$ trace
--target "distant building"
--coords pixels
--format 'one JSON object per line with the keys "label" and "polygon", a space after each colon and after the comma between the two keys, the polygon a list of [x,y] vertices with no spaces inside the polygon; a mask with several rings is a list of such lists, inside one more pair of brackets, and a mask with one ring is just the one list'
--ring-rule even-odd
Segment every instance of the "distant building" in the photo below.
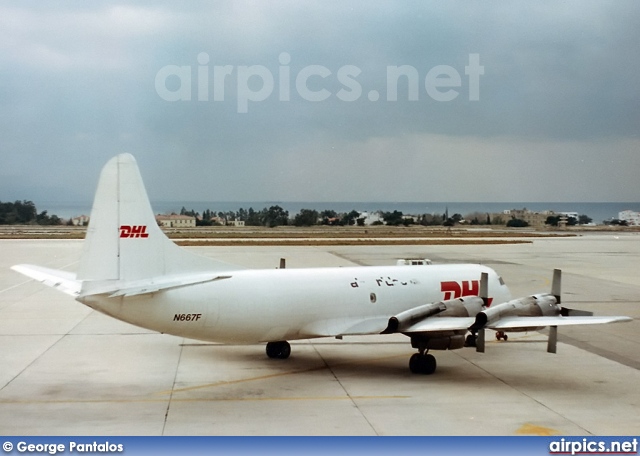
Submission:
{"label": "distant building", "polygon": [[187,228],[196,226],[196,218],[191,216],[170,214],[172,215],[160,215],[160,214],[156,216],[156,220],[161,227],[180,228]]}
{"label": "distant building", "polygon": [[244,227],[245,225],[245,221],[237,220],[229,220],[231,221],[227,221],[227,226]]}
{"label": "distant building", "polygon": [[633,211],[629,210],[626,210],[618,213],[618,219],[622,221],[622,220],[626,221],[629,226],[640,226],[640,212]]}
{"label": "distant building", "polygon": [[73,218],[72,217],[71,222],[73,226],[84,226],[88,225],[90,218],[90,217],[85,215],[81,215]]}
{"label": "distant building", "polygon": [[383,222],[383,220],[382,216],[380,212],[362,212],[359,218],[364,218],[364,224],[367,225],[371,225],[375,222]]}
{"label": "distant building", "polygon": [[554,211],[543,211],[537,212],[528,210],[525,208],[521,209],[517,209],[505,210],[502,215],[505,217],[507,223],[509,219],[513,218],[522,220],[528,223],[528,225],[534,228],[544,228],[547,217],[555,215]]}
{"label": "distant building", "polygon": [[567,217],[568,218],[574,218],[576,221],[579,220],[579,216],[578,212],[558,212],[557,215],[563,215]]}

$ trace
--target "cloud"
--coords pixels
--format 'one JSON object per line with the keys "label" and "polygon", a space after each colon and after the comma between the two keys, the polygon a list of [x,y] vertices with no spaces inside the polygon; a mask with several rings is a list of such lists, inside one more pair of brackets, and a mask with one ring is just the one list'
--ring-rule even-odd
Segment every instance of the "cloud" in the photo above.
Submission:
{"label": "cloud", "polygon": [[[637,169],[637,127],[640,123],[638,12],[634,2],[491,2],[479,5],[462,2],[357,2],[229,1],[176,3],[169,2],[36,4],[4,3],[0,13],[0,198],[52,198],[92,192],[99,169],[110,156],[126,151],[137,155],[152,190],[162,199],[395,200],[561,200],[604,201],[637,199],[640,183],[630,170]],[[266,68],[274,77],[274,90],[265,101],[248,103],[248,113],[238,113],[238,67],[256,65]],[[165,102],[155,90],[155,76],[166,65],[188,66],[192,74],[191,101]],[[424,86],[429,70],[445,64],[461,76],[457,97],[448,103],[434,100]],[[400,79],[397,101],[387,101],[387,67],[409,65],[418,72],[418,101],[408,101],[408,81]],[[322,66],[330,72],[328,77],[311,76],[306,83],[311,90],[328,90],[332,96],[321,102],[306,101],[296,89],[296,77],[310,65]],[[338,75],[341,68],[351,65],[362,71],[354,78],[362,93],[355,101],[341,101],[336,94],[347,88]],[[478,54],[485,73],[480,78],[479,101],[469,100],[470,81],[465,72],[471,54]],[[198,101],[199,53],[209,54],[209,101]],[[225,101],[213,100],[215,66],[233,68],[224,81]],[[290,101],[281,101],[281,77],[290,84]],[[253,91],[262,87],[258,77],[249,81]],[[281,53],[289,54],[291,63],[280,63]],[[378,101],[368,100],[372,89],[380,95]]]}

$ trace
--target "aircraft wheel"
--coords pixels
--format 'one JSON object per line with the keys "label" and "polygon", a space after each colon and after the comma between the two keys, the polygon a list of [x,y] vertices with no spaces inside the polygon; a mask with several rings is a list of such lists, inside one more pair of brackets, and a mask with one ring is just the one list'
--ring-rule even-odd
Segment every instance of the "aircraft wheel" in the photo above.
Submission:
{"label": "aircraft wheel", "polygon": [[425,355],[421,355],[420,353],[416,353],[411,356],[409,363],[410,371],[415,374],[420,374],[429,375],[434,373],[436,368],[436,360],[434,356],[429,354]]}
{"label": "aircraft wheel", "polygon": [[476,343],[477,337],[477,336],[473,334],[470,334],[466,336],[466,337],[464,345],[466,347],[476,347],[477,345],[477,341]]}
{"label": "aircraft wheel", "polygon": [[290,356],[291,350],[290,344],[286,341],[280,341],[276,342],[271,342],[267,343],[266,348],[266,353],[269,358],[280,359],[286,359]]}
{"label": "aircraft wheel", "polygon": [[503,340],[506,341],[508,340],[508,335],[506,334],[503,335]]}
{"label": "aircraft wheel", "polygon": [[437,364],[434,356],[430,354],[426,354],[428,355],[424,355],[425,360],[425,364],[424,368],[425,368],[424,374],[429,375],[433,374],[435,372]]}
{"label": "aircraft wheel", "polygon": [[422,373],[423,356],[418,353],[416,353],[411,356],[409,363],[410,371],[415,374],[419,374]]}

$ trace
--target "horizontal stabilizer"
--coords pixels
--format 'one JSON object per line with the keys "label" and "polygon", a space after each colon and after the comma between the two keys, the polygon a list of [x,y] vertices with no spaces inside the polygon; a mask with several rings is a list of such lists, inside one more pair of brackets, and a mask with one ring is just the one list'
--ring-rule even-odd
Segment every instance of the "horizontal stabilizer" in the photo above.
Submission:
{"label": "horizontal stabilizer", "polygon": [[191,285],[227,279],[231,278],[231,275],[199,274],[198,275],[180,276],[170,276],[155,280],[150,280],[138,281],[127,283],[107,283],[103,285],[94,284],[86,289],[82,289],[82,296],[101,295],[108,295],[108,297],[126,297],[154,293]]}
{"label": "horizontal stabilizer", "polygon": [[27,276],[46,285],[54,288],[66,294],[76,297],[79,295],[81,288],[81,282],[76,279],[76,274],[66,271],[56,270],[34,265],[21,264],[10,267],[15,271]]}

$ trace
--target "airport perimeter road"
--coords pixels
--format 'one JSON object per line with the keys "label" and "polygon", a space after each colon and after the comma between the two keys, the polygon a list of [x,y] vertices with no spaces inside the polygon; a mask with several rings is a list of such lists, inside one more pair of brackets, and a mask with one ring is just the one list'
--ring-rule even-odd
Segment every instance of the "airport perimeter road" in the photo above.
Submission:
{"label": "airport perimeter road", "polygon": [[637,434],[640,424],[640,250],[640,235],[589,234],[581,237],[533,240],[533,244],[453,246],[286,247],[191,247],[194,252],[251,267],[275,268],[283,256],[290,267],[394,264],[398,257],[425,257],[437,262],[479,262],[492,266],[503,276],[515,296],[549,290],[552,268],[563,268],[563,305],[603,314],[627,315],[637,319],[630,323],[559,330],[561,335],[557,355],[546,354],[545,335],[536,332],[510,336],[508,343],[489,339],[484,355],[469,349],[435,353],[439,368],[433,376],[411,375],[407,363],[413,352],[405,336],[352,337],[293,342],[290,360],[268,360],[262,346],[223,346],[157,334],[125,324],[95,312],[63,294],[32,281],[8,269],[12,264],[29,263],[74,271],[80,254],[82,241],[0,240],[0,435],[388,435]]}

